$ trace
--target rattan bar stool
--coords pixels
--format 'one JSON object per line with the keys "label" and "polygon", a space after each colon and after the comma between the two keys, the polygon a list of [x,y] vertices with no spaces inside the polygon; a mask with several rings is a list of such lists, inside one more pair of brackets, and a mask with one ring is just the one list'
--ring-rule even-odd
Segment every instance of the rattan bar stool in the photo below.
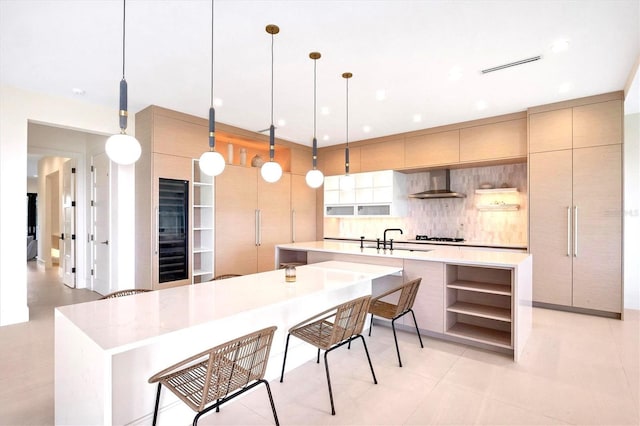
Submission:
{"label": "rattan bar stool", "polygon": [[147,289],[124,289],[126,290],[122,290],[110,293],[100,298],[99,300],[115,298],[127,296],[142,293],[149,292],[153,290]]}
{"label": "rattan bar stool", "polygon": [[[400,368],[402,364],[400,355],[395,326],[395,321],[409,312],[412,314],[418,337],[422,348],[424,348],[415,316],[412,308],[421,282],[421,278],[417,278],[381,294],[371,300],[369,311],[371,314],[371,321],[369,331],[369,337],[373,326],[373,319],[374,315],[391,320],[392,327],[397,354]],[[381,299],[398,292],[400,292],[399,298],[397,304],[386,302]]]}
{"label": "rattan bar stool", "polygon": [[266,386],[275,424],[279,423],[269,384],[264,378],[274,333],[277,327],[273,326],[240,337],[202,352],[161,371],[150,378],[149,383],[158,383],[153,421],[156,425],[161,388],[163,384],[166,387],[193,410],[197,412],[192,424],[195,426],[201,416],[215,408],[217,412],[222,404],[262,383]]}
{"label": "rattan bar stool", "polygon": [[370,296],[364,296],[341,304],[320,313],[290,328],[287,336],[280,382],[283,382],[287,354],[290,336],[292,335],[318,348],[317,363],[319,363],[321,349],[325,350],[324,361],[331,405],[331,413],[335,416],[335,411],[327,357],[329,352],[346,344],[359,337],[362,340],[375,385],[377,381],[365,341],[361,333],[363,329],[370,301]]}

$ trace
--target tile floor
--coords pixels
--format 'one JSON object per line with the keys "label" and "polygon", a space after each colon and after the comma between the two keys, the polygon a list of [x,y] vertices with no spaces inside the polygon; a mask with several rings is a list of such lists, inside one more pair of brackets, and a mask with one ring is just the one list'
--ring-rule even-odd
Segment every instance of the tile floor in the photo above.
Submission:
{"label": "tile floor", "polygon": [[[331,416],[323,365],[312,361],[286,374],[284,384],[274,380],[271,385],[280,422],[284,425],[549,425],[566,424],[589,425],[638,425],[640,400],[640,311],[627,311],[625,321],[534,308],[534,328],[520,363],[516,364],[503,355],[424,337],[425,348],[421,350],[414,334],[399,332],[404,367],[398,368],[391,330],[378,326],[367,340],[379,384],[373,385],[361,343],[334,351],[329,356],[337,416]],[[53,307],[97,299],[98,294],[85,290],[71,290],[58,283],[54,271],[49,272],[29,263],[29,302],[32,322],[0,328],[0,425],[53,424]],[[273,420],[264,388],[260,386],[253,392],[201,418],[200,425],[271,425]]]}

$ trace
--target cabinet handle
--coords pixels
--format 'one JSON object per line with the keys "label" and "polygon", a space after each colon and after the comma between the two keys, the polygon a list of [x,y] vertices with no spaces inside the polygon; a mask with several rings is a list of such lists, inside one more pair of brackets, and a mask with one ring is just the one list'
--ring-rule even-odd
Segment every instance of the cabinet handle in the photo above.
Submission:
{"label": "cabinet handle", "polygon": [[159,207],[156,207],[155,210],[156,222],[155,227],[155,231],[156,235],[155,236],[155,254],[157,255],[159,252]]}
{"label": "cabinet handle", "polygon": [[260,209],[258,209],[258,230],[259,228],[258,237],[258,244],[260,247],[261,243],[261,238],[262,226],[262,222],[261,220],[262,218]]}
{"label": "cabinet handle", "polygon": [[578,207],[574,205],[574,257],[578,257]]}
{"label": "cabinet handle", "polygon": [[571,254],[571,207],[567,207],[567,254],[568,258]]}
{"label": "cabinet handle", "polygon": [[259,210],[257,208],[254,212],[255,232],[255,245],[258,246],[259,244],[259,236],[258,238],[259,232],[259,223],[258,214]]}
{"label": "cabinet handle", "polygon": [[292,242],[295,242],[296,240],[295,227],[296,229],[296,214],[295,210],[292,210],[292,217],[291,224],[292,222],[291,228]]}

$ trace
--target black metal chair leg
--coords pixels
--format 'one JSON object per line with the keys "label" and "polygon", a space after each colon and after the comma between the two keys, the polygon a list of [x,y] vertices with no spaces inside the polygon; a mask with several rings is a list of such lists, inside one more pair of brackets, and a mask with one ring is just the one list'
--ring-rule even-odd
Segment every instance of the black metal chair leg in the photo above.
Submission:
{"label": "black metal chair leg", "polygon": [[416,329],[417,335],[418,335],[421,347],[422,348],[424,348],[420,333],[418,328],[417,323],[414,312],[411,308],[409,311],[411,312],[414,322]]}
{"label": "black metal chair leg", "polygon": [[154,413],[152,425],[155,426],[157,421],[157,417],[159,405],[159,401],[161,390],[161,383],[158,383],[157,393],[154,411]]}
{"label": "black metal chair leg", "polygon": [[[219,412],[220,410],[220,405],[217,405],[216,408],[216,412]],[[220,402],[219,398],[216,402],[216,404],[219,404]]]}
{"label": "black metal chair leg", "polygon": [[367,347],[365,340],[363,336],[359,334],[357,337],[360,337],[362,340],[367,358],[370,368],[373,377],[374,383],[374,384],[378,384],[372,364]]}
{"label": "black metal chair leg", "polygon": [[371,336],[371,333],[373,325],[373,316],[374,318],[373,314],[371,314],[370,325],[369,329],[368,336]]}
{"label": "black metal chair leg", "polygon": [[279,421],[277,415],[276,410],[271,391],[269,384],[266,380],[262,379],[261,378],[260,382],[264,383],[266,387],[271,407],[275,422],[276,426],[279,426]]}
{"label": "black metal chair leg", "polygon": [[402,363],[401,361],[398,343],[396,334],[395,325],[395,320],[398,318],[394,318],[392,321],[392,327],[394,338],[397,354],[399,362],[399,366],[402,367]]}
{"label": "black metal chair leg", "polygon": [[281,384],[283,382],[283,378],[284,374],[286,361],[288,349],[290,334],[287,334],[286,344],[285,347],[285,351],[284,355],[282,368],[280,380]]}
{"label": "black metal chair leg", "polygon": [[335,411],[331,384],[329,370],[327,359],[327,355],[329,351],[325,351],[324,355],[324,359],[326,374],[329,393],[331,406],[331,414],[335,416]]}
{"label": "black metal chair leg", "polygon": [[317,353],[317,363],[319,363],[320,357],[320,348],[318,348]]}

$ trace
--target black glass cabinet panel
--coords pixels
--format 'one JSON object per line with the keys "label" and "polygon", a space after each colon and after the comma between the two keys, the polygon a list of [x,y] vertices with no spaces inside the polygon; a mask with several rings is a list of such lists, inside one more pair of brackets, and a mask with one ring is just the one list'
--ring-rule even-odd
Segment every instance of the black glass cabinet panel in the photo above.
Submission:
{"label": "black glass cabinet panel", "polygon": [[188,208],[189,204],[188,200],[189,182],[184,180],[178,180],[159,178],[158,240],[159,282],[164,283],[188,278]]}

